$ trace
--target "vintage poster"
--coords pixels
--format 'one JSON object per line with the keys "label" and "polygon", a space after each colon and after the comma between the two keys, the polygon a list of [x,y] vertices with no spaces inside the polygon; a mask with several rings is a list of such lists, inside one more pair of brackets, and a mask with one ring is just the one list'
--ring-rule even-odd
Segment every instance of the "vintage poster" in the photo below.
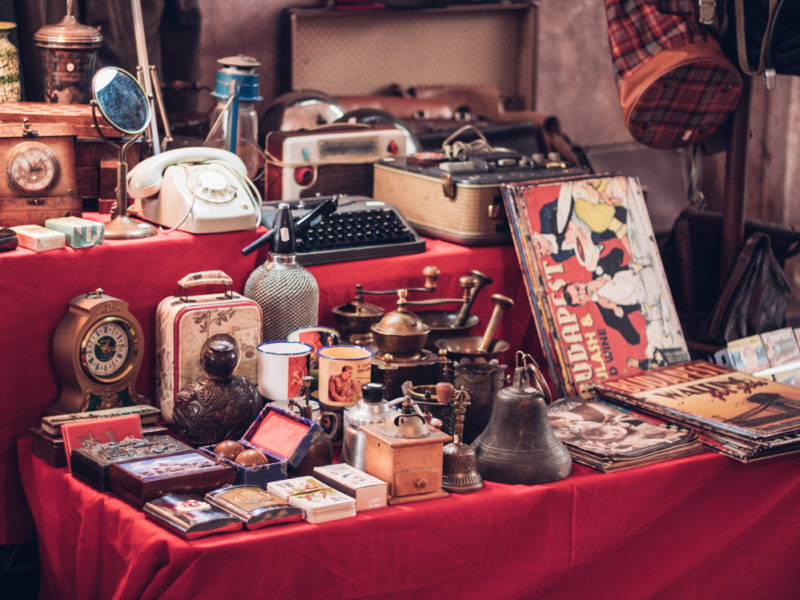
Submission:
{"label": "vintage poster", "polygon": [[636,373],[657,366],[689,361],[689,354],[666,279],[639,182],[633,177],[608,175],[542,182],[528,182],[503,185],[507,211],[512,222],[512,232],[541,340],[547,351],[552,374],[560,380],[563,395],[576,393],[588,397],[591,383]]}

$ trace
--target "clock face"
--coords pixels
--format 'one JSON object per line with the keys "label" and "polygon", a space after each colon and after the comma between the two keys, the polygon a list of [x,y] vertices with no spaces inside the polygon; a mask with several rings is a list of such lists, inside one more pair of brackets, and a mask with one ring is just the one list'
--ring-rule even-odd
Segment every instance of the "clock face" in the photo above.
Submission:
{"label": "clock face", "polygon": [[14,147],[11,151],[6,166],[6,176],[11,187],[17,192],[24,195],[41,195],[47,192],[58,179],[59,171],[59,164],[55,153],[45,144],[38,142],[23,142]]}
{"label": "clock face", "polygon": [[100,382],[110,382],[118,380],[129,371],[132,363],[132,351],[135,340],[135,329],[126,321],[117,317],[106,317],[91,327],[85,336],[81,348],[81,364],[89,376]]}

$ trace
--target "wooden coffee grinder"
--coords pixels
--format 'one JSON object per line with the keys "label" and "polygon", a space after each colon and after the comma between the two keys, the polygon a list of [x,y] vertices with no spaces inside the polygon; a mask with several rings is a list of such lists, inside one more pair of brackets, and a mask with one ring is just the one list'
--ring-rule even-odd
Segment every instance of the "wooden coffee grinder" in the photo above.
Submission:
{"label": "wooden coffee grinder", "polygon": [[397,504],[445,497],[449,494],[442,489],[443,450],[445,443],[451,440],[451,436],[430,427],[421,412],[414,404],[409,396],[405,396],[402,402],[401,409],[381,423],[360,426],[360,430],[366,435],[364,471],[388,483],[389,504]]}

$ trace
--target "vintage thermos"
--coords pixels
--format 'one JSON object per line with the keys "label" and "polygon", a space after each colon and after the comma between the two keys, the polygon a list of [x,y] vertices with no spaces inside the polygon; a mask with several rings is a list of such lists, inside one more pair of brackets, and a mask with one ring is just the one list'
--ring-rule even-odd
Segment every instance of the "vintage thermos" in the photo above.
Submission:
{"label": "vintage thermos", "polygon": [[248,278],[244,287],[244,295],[256,301],[262,309],[262,341],[285,340],[291,330],[318,325],[319,287],[313,275],[298,262],[296,253],[294,227],[290,208],[287,203],[281,203],[275,215],[270,255],[267,261],[255,269]]}
{"label": "vintage thermos", "polygon": [[385,386],[378,382],[370,382],[362,385],[362,399],[354,406],[346,408],[344,412],[344,430],[342,454],[342,461],[358,469],[364,470],[365,462],[365,434],[359,430],[359,426],[383,422],[393,411],[384,398]]}

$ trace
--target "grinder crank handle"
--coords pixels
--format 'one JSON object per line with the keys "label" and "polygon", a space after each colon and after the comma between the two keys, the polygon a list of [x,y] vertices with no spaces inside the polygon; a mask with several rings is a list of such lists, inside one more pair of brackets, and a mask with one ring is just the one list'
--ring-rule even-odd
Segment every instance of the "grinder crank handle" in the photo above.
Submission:
{"label": "grinder crank handle", "polygon": [[[309,227],[318,223],[321,219],[337,210],[338,206],[338,196],[335,195],[326,199],[312,210],[301,217],[294,221],[294,230],[296,234],[301,232]],[[261,236],[242,250],[242,255],[248,255],[265,244],[270,243],[275,232],[274,227]]]}
{"label": "grinder crank handle", "polygon": [[483,353],[489,352],[495,333],[500,321],[503,312],[508,308],[514,305],[514,301],[506,296],[495,293],[491,297],[494,307],[488,324],[478,348],[478,352]]}

